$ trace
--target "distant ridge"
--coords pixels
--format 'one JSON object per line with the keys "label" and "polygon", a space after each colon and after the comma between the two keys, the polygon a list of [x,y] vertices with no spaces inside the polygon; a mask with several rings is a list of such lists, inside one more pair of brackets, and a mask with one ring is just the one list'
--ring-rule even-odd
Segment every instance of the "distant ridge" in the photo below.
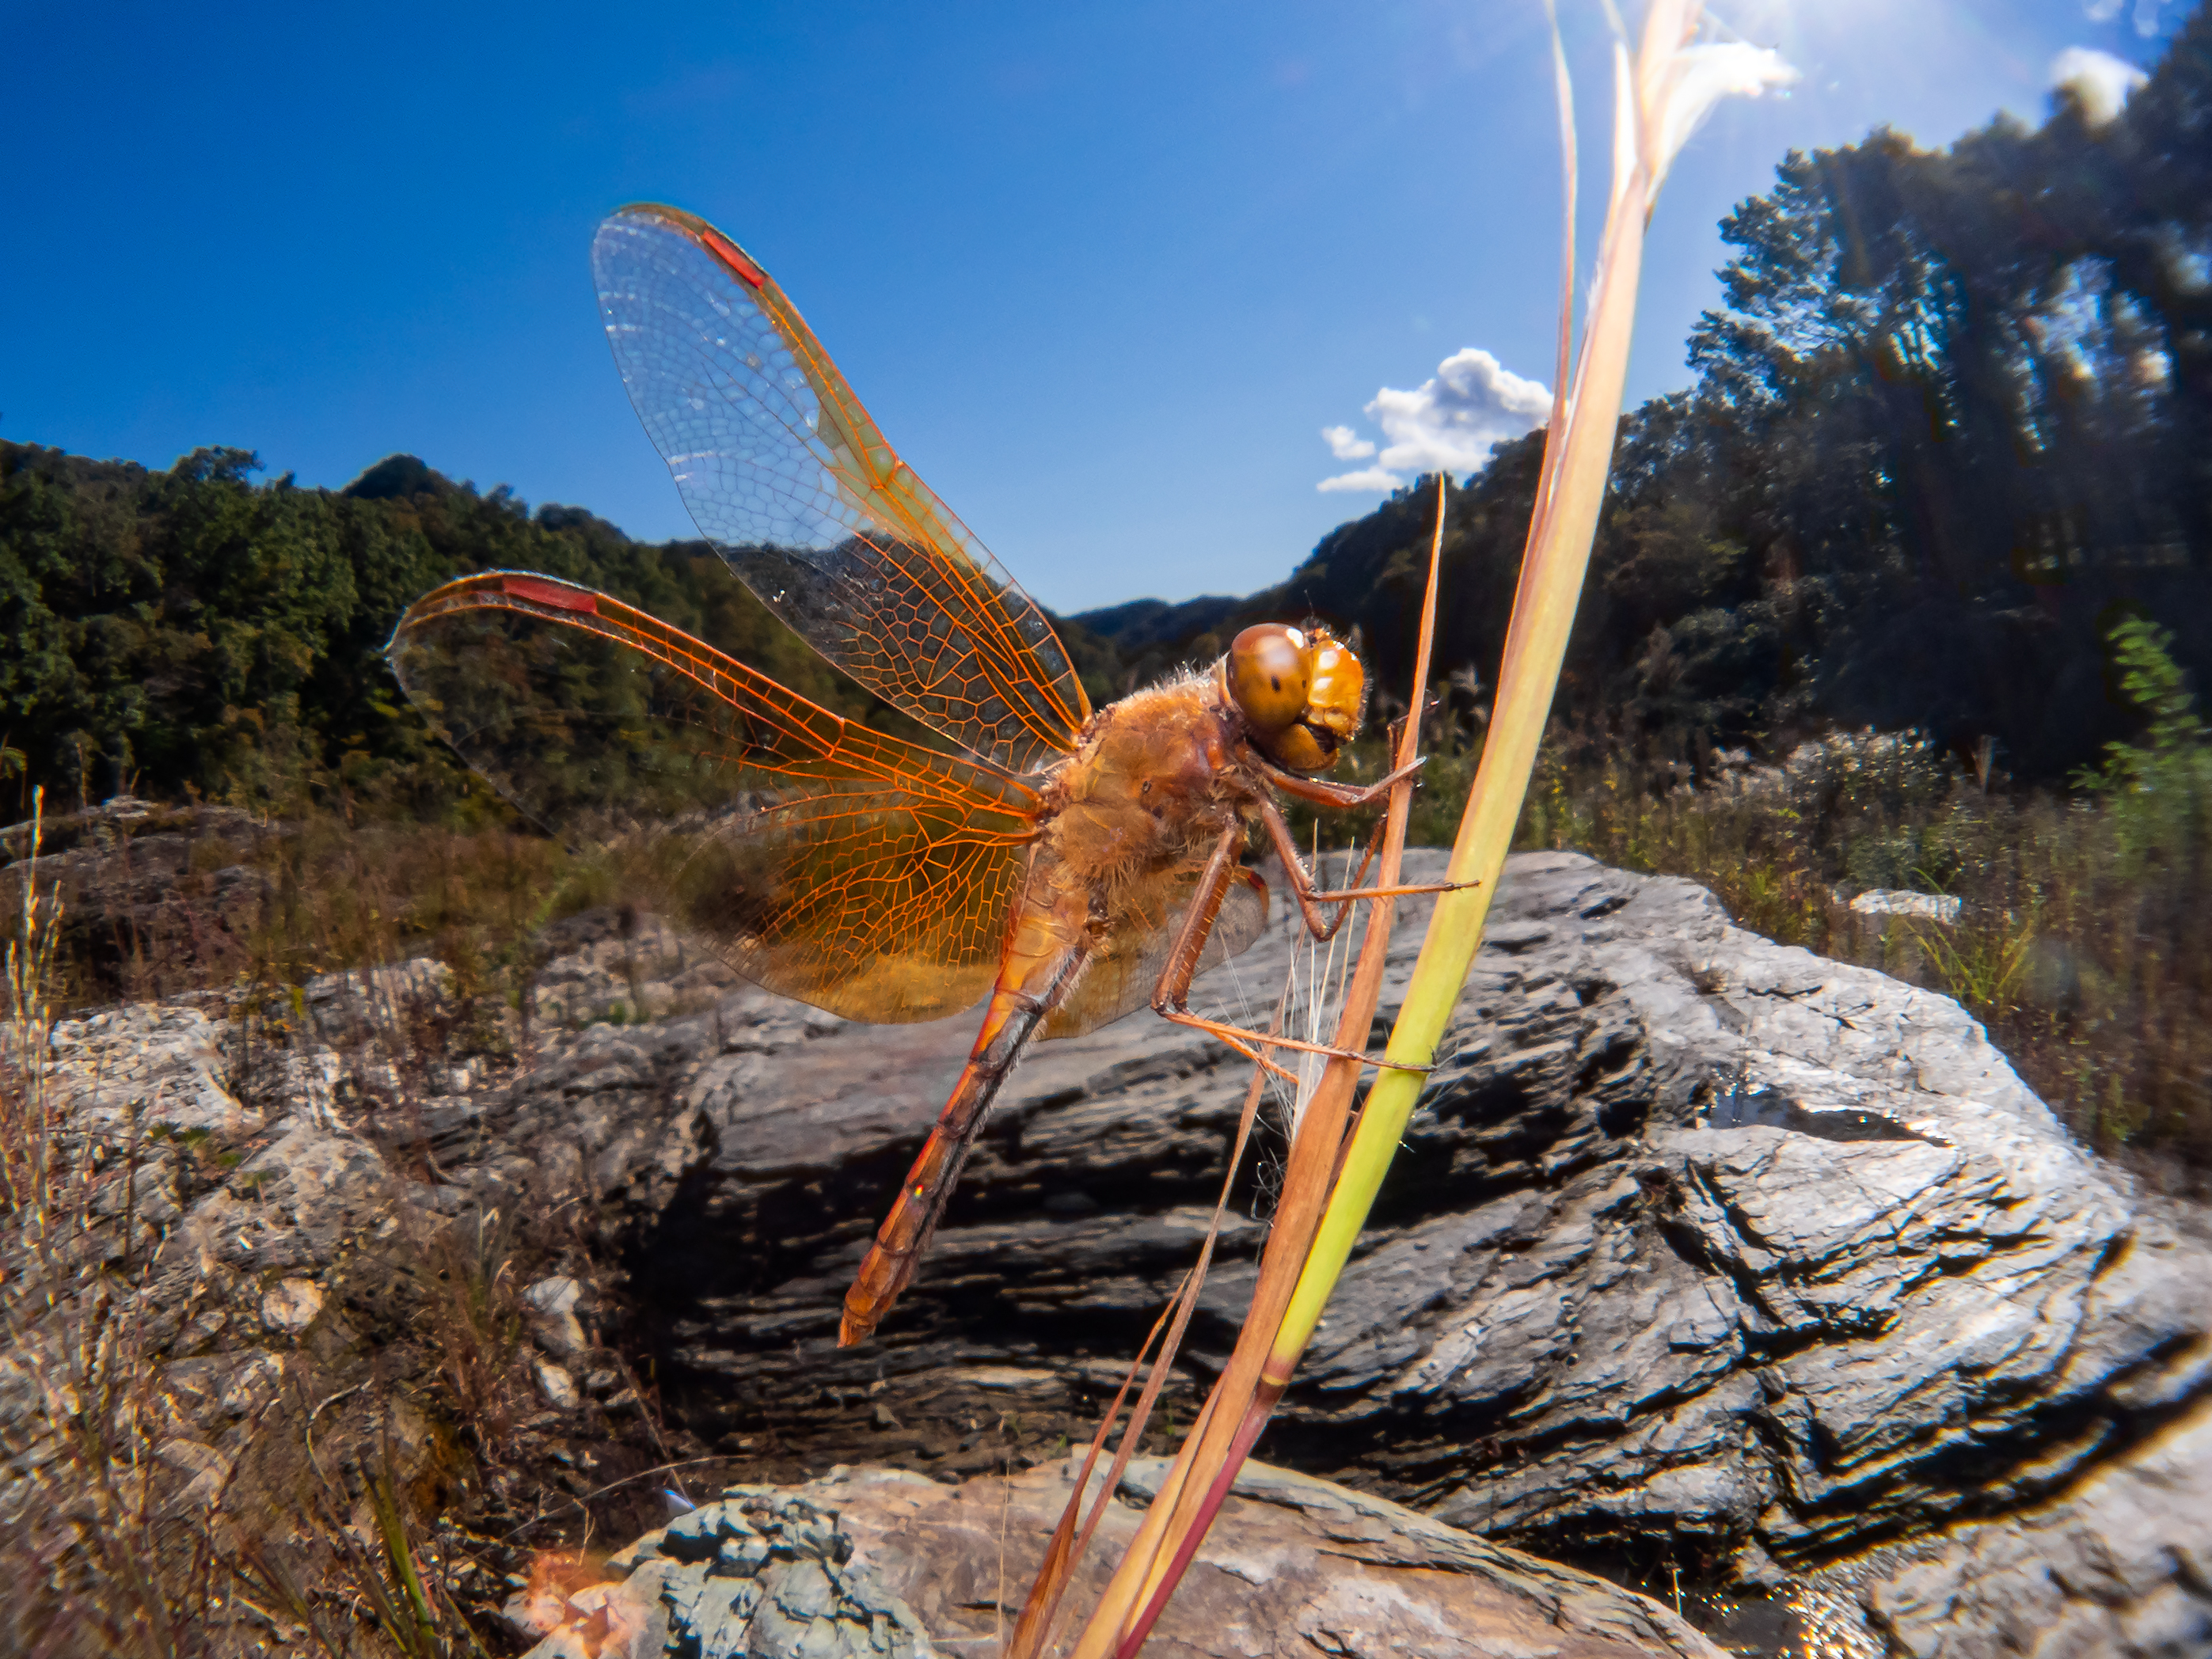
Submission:
{"label": "distant ridge", "polygon": [[1178,644],[1210,629],[1250,602],[1244,597],[1205,596],[1174,604],[1158,599],[1144,599],[1077,614],[1070,619],[1127,653],[1139,652],[1156,647]]}

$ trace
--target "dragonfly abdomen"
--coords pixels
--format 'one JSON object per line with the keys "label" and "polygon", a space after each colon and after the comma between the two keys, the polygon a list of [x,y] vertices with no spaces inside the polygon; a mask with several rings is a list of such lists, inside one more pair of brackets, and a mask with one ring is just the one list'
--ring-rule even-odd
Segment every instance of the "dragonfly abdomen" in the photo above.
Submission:
{"label": "dragonfly abdomen", "polygon": [[1008,937],[998,979],[970,1056],[882,1225],[845,1300],[838,1346],[851,1346],[870,1336],[912,1278],[991,1106],[1021,1051],[1042,1022],[1074,984],[1091,949],[1089,891],[1054,862],[1034,866]]}

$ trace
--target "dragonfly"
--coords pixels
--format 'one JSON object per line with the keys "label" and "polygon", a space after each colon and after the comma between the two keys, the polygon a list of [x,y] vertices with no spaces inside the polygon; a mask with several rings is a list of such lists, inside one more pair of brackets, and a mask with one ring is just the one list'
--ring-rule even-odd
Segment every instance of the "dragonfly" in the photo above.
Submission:
{"label": "dragonfly", "polygon": [[447,742],[526,816],[570,833],[588,822],[628,848],[665,913],[757,985],[860,1022],[927,1021],[986,1004],[969,1057],[864,1260],[842,1311],[839,1346],[866,1340],[910,1282],[990,1105],[1028,1042],[1086,1033],[1146,1006],[1287,1077],[1272,1049],[1363,1056],[1207,1018],[1188,1006],[1194,975],[1250,945],[1267,922],[1269,885],[1243,861],[1255,830],[1271,842],[1305,928],[1326,939],[1362,899],[1446,890],[1437,885],[1321,888],[1298,855],[1278,797],[1346,810],[1380,800],[1413,767],[1363,786],[1327,781],[1364,718],[1365,673],[1353,649],[1323,628],[1262,624],[1239,632],[1223,657],[1095,710],[1048,617],[890,446],[817,338],[761,264],[706,221],[666,205],[632,204],[604,221],[592,257],[605,332],[636,412],[711,547],[775,618],[927,741],[842,715],[645,611],[556,574],[492,570],[453,580],[417,599],[397,624],[387,656],[404,689]]}

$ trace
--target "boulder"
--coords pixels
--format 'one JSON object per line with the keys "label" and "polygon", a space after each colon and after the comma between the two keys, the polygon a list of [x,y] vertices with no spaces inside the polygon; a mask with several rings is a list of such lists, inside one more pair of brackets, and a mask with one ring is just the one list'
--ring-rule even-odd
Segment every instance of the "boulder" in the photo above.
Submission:
{"label": "boulder", "polygon": [[[1276,1459],[1539,1551],[1704,1581],[1769,1586],[1876,1548],[2045,1506],[2203,1413],[2212,1372],[2212,1254],[2069,1138],[1953,1000],[1743,932],[1696,885],[1542,853],[1515,858],[1431,1084],[1361,1247],[1264,1448]],[[1196,1251],[1220,1177],[1247,1073],[1219,1046],[1146,1016],[1034,1051],[996,1108],[916,1284],[872,1344],[835,1347],[839,1298],[971,1039],[967,1022],[870,1029],[743,991],[659,1038],[711,1150],[630,1248],[631,1292],[653,1303],[669,1337],[659,1375],[680,1420],[782,1480],[859,1459],[957,1478],[1087,1432],[1100,1401]],[[1169,1411],[1186,1410],[1224,1357],[1265,1224],[1266,1150],[1241,1188]],[[1263,1023],[1293,951],[1280,921],[1256,947],[1203,983],[1216,1012]],[[518,1093],[571,1088],[588,1052],[609,1095],[647,1088],[637,1033],[593,1029]],[[2185,1582],[2109,1515],[2076,1542],[2138,1561],[2113,1582]],[[1394,944],[1382,1018],[1389,1018],[1426,917],[1411,902]],[[609,1118],[672,1114],[639,1096]]]}
{"label": "boulder", "polygon": [[[1009,1478],[981,1476],[953,1487],[896,1469],[838,1469],[805,1486],[740,1486],[628,1547],[608,1564],[609,1577],[556,1596],[519,1597],[509,1616],[542,1638],[530,1659],[649,1659],[667,1650],[702,1655],[814,1656],[814,1659],[916,1659],[939,1651],[991,1650],[1015,1619],[1082,1466],[1073,1456]],[[1391,1503],[1282,1469],[1252,1463],[1239,1478],[1184,1582],[1146,1645],[1152,1655],[1303,1658],[1314,1653],[1416,1659],[1511,1654],[1540,1659],[1720,1659],[1722,1650],[1657,1603],[1607,1582],[1482,1540]],[[1062,1604],[1075,1617],[1092,1606],[1166,1473],[1166,1459],[1133,1460]]]}

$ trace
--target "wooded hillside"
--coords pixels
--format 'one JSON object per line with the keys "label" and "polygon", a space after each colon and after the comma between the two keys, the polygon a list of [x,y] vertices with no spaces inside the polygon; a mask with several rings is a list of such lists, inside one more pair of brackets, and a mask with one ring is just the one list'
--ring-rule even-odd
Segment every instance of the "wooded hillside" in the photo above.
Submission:
{"label": "wooded hillside", "polygon": [[[2118,120],[2094,128],[2069,97],[2039,130],[2002,120],[1936,153],[1884,131],[1850,148],[1786,157],[1773,187],[1724,221],[1723,307],[1706,314],[1687,345],[1695,385],[1629,416],[1562,695],[1561,712],[1687,759],[1705,742],[1788,744],[1821,726],[1917,727],[1960,751],[1994,738],[2002,765],[2020,776],[2061,778],[2135,724],[2116,690],[2107,638],[2120,616],[2146,614],[2172,629],[2199,686],[2212,674],[2212,12],[2200,7]],[[1151,661],[1204,652],[1249,618],[1307,612],[1362,630],[1380,684],[1403,684],[1433,508],[1431,478],[1331,534],[1280,587],[1193,620],[1191,637],[1164,640],[1158,615],[1132,635],[1119,609],[1083,619]],[[1507,446],[1450,497],[1438,661],[1492,676],[1499,654],[1541,444],[1537,435]]]}
{"label": "wooded hillside", "polygon": [[[2163,622],[2199,686],[2212,674],[2212,11],[2201,6],[2118,119],[2097,127],[2070,98],[2038,130],[2002,120],[1937,153],[1885,131],[1846,149],[1786,157],[1772,189],[1725,220],[1724,299],[1688,342],[1695,383],[1629,416],[1559,711],[1657,757],[1701,764],[1716,744],[1783,747],[1821,727],[1918,728],[1961,752],[1987,744],[2015,776],[2061,779],[2139,725],[2112,678],[2110,629],[2129,613]],[[407,601],[450,575],[488,567],[539,569],[606,588],[849,713],[867,702],[772,622],[700,543],[641,545],[586,512],[455,485],[413,457],[391,457],[340,493],[255,481],[251,453],[202,448],[166,472],[0,443],[0,780],[72,804],[125,790],[266,803],[308,796],[416,810],[459,798],[462,776],[396,691],[380,649]],[[1242,600],[1138,601],[1077,618],[1067,642],[1097,699],[1181,661],[1208,659],[1245,620],[1310,615],[1361,631],[1376,686],[1402,689],[1432,511],[1431,479],[1331,533],[1280,586]],[[1473,704],[1499,657],[1541,438],[1531,434],[1450,490],[1439,665]]]}

